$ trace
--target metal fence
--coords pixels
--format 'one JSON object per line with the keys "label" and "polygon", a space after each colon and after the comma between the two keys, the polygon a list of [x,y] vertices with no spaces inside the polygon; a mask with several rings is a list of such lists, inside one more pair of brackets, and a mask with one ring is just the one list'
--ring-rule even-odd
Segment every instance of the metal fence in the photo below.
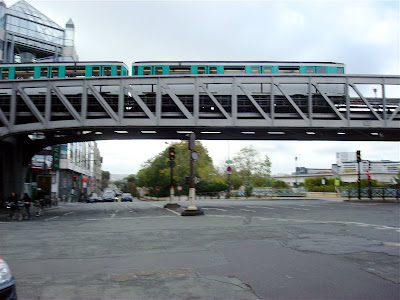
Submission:
{"label": "metal fence", "polygon": [[[380,198],[384,200],[388,198],[394,198],[399,201],[400,195],[400,189],[398,188],[383,188],[373,187],[371,188],[361,188],[360,190],[360,194],[361,198],[369,198],[371,199],[376,198]],[[345,188],[341,189],[341,195],[344,196],[348,197],[348,199],[354,198],[358,198],[359,197],[358,188]]]}

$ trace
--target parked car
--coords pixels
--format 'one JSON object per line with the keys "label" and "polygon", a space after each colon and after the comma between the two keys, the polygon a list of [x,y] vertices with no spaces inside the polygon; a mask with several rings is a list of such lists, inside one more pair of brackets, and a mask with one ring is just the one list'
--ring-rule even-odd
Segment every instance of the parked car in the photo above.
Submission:
{"label": "parked car", "polygon": [[121,197],[121,202],[131,202],[133,201],[133,197],[132,197],[131,193],[123,193]]}
{"label": "parked car", "polygon": [[5,261],[0,257],[0,299],[12,300],[16,300],[17,299],[17,295],[16,286],[15,280],[10,271],[9,267]]}

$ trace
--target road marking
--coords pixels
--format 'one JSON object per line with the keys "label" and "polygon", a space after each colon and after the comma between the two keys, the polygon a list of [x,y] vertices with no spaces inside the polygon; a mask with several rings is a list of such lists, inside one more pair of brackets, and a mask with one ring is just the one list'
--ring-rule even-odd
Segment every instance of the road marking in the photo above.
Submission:
{"label": "road marking", "polygon": [[97,218],[83,219],[86,221],[102,221],[107,220],[111,221],[118,220],[130,220],[143,219],[147,219],[164,218],[175,218],[175,216],[149,216],[145,217],[128,217],[106,218]]}
{"label": "road marking", "polygon": [[116,210],[113,214],[110,214],[110,217],[113,218],[114,218],[119,211],[120,210]]}
{"label": "road marking", "polygon": [[202,208],[202,210],[215,210],[222,211],[226,212],[228,210],[217,208]]}
{"label": "road marking", "polygon": [[44,221],[48,221],[53,220],[59,218],[59,216],[54,216],[56,217],[49,218],[44,220]]}
{"label": "road marking", "polygon": [[279,205],[278,207],[290,209],[299,210],[309,211],[311,209],[301,208],[297,208],[291,207],[281,206]]}
{"label": "road marking", "polygon": [[240,210],[248,212],[254,212],[254,213],[257,211],[253,210],[241,209]]}
{"label": "road marking", "polygon": [[246,208],[256,208],[271,209],[272,210],[276,208],[261,206],[246,206]]}
{"label": "road marking", "polygon": [[181,214],[173,210],[166,208],[165,208],[161,206],[150,203],[149,203],[150,205],[160,208],[165,209],[179,216],[181,216]]}
{"label": "road marking", "polygon": [[72,214],[74,214],[74,212],[68,212],[64,214],[64,216]]}

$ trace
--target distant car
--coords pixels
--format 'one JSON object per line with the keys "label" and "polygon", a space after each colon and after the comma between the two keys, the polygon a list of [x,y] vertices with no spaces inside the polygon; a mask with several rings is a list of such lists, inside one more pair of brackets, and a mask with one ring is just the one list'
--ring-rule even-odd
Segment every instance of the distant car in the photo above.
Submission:
{"label": "distant car", "polygon": [[103,196],[103,202],[114,202],[114,198],[115,196],[113,194],[109,193],[105,194]]}
{"label": "distant car", "polygon": [[6,262],[0,257],[0,299],[15,300],[17,299],[17,295],[16,286],[15,280],[11,273],[9,268]]}
{"label": "distant car", "polygon": [[123,193],[121,197],[121,202],[131,202],[133,201],[133,197],[132,197],[131,193]]}

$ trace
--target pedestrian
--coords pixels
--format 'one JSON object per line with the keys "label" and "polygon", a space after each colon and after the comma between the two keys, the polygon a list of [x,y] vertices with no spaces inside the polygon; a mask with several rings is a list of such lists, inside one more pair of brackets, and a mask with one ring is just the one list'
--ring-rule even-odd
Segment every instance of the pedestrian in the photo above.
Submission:
{"label": "pedestrian", "polygon": [[28,193],[24,193],[24,198],[23,196],[22,200],[25,205],[25,207],[28,219],[29,220],[31,219],[30,208],[32,200],[30,196],[29,197]]}
{"label": "pedestrian", "polygon": [[18,200],[16,195],[15,192],[12,192],[10,196],[9,196],[7,200],[9,204],[10,208],[10,212],[9,216],[11,220],[14,217],[15,213],[18,208]]}
{"label": "pedestrian", "polygon": [[36,209],[36,217],[43,215],[45,196],[41,188],[38,188],[37,191],[37,203],[35,203]]}

